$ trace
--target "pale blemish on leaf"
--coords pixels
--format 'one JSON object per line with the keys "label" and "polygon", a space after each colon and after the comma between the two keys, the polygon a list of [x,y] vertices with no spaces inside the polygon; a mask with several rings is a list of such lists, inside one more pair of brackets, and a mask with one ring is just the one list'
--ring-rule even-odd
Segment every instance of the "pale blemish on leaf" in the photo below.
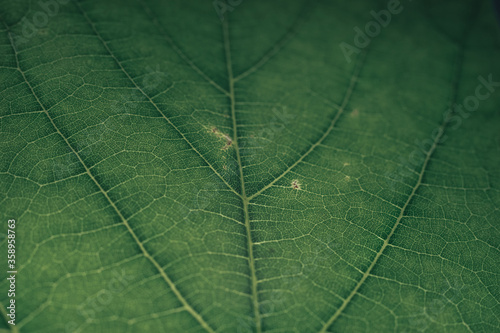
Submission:
{"label": "pale blemish on leaf", "polygon": [[294,189],[299,190],[301,189],[301,185],[298,180],[293,180],[291,184],[291,187]]}
{"label": "pale blemish on leaf", "polygon": [[354,109],[351,113],[350,116],[354,118],[358,117],[359,116],[359,112],[358,109]]}
{"label": "pale blemish on leaf", "polygon": [[232,138],[228,135],[223,133],[216,127],[212,127],[211,132],[217,136],[218,138],[226,140],[225,141],[225,145],[220,149],[222,150],[226,150],[230,148],[232,146],[233,142]]}

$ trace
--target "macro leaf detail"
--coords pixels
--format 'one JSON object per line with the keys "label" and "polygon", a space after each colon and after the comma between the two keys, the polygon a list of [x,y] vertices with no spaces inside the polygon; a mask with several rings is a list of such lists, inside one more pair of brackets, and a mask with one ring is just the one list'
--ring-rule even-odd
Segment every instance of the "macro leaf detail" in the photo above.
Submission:
{"label": "macro leaf detail", "polygon": [[[490,1],[363,1],[351,3],[283,1],[27,0],[0,3],[0,138],[1,142],[0,191],[2,269],[0,330],[7,332],[316,332],[500,332],[500,210],[500,44],[498,23]],[[15,267],[6,260],[15,247]],[[15,297],[7,292],[15,279]]]}

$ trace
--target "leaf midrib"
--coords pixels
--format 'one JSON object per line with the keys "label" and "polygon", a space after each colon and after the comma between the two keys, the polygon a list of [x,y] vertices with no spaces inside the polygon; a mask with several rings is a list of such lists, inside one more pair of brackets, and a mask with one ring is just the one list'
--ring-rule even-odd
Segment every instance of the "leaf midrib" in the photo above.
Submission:
{"label": "leaf midrib", "polygon": [[[242,193],[241,197],[243,204],[249,262],[251,277],[252,303],[253,303],[255,327],[257,333],[262,333],[262,327],[257,289],[258,281],[256,276],[255,261],[253,254],[253,245],[249,214],[249,205],[250,201],[272,186],[300,163],[329,136],[346,107],[352,95],[360,73],[366,59],[366,51],[362,52],[355,67],[342,102],[325,133],[303,154],[289,167],[275,179],[252,195],[248,197],[246,193],[243,169],[238,144],[237,124],[236,119],[234,85],[237,80],[242,79],[254,72],[258,67],[263,65],[266,61],[259,61],[253,66],[249,70],[245,71],[235,79],[233,75],[230,47],[228,20],[223,21],[223,33],[227,67],[233,128],[234,143],[236,152],[241,184]],[[276,54],[282,47],[278,47],[278,49],[273,48],[269,54],[262,57],[267,61],[272,56]],[[287,37],[290,33],[282,39],[284,44],[291,37]]]}
{"label": "leaf midrib", "polygon": [[248,260],[251,280],[251,294],[256,332],[261,333],[262,329],[257,288],[258,281],[256,276],[255,261],[253,251],[253,244],[248,205],[249,207],[249,199],[246,194],[244,176],[238,141],[238,136],[235,105],[235,93],[234,88],[235,80],[233,75],[230,43],[228,21],[227,19],[222,23],[224,45],[226,60],[230,98],[230,102],[233,132],[233,142],[236,153],[237,161],[239,172],[241,187],[241,198],[243,206],[244,216],[244,220],[247,243]]}

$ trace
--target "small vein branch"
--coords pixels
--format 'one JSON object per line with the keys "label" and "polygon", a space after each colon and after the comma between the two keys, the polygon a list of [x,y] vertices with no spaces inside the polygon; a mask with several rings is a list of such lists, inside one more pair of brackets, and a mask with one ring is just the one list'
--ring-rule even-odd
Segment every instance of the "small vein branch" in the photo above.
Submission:
{"label": "small vein branch", "polygon": [[427,152],[425,160],[420,171],[418,180],[411,193],[401,210],[399,215],[393,227],[370,265],[352,291],[332,317],[327,321],[319,332],[320,333],[325,333],[328,328],[337,319],[357,293],[360,287],[362,286],[383,253],[385,249],[389,244],[392,237],[405,214],[406,210],[422,182],[423,176],[432,155],[442,137],[447,122],[445,121],[440,127],[440,135],[437,136],[430,150]]}
{"label": "small vein branch", "polygon": [[301,157],[286,169],[286,170],[267,185],[252,195],[248,197],[250,201],[272,186],[283,177],[287,174],[300,163],[326,139],[329,135],[335,126],[337,122],[343,113],[348,103],[353,92],[360,73],[365,61],[366,57],[367,51],[363,51],[361,54],[350,81],[350,83],[342,102],[341,106],[332,120],[328,128],[325,132],[322,137],[317,140]]}
{"label": "small vein branch", "polygon": [[[17,69],[21,74],[28,87],[52,125],[54,129],[59,135],[77,158],[87,174],[103,195],[114,210],[140,249],[143,254],[155,267],[181,303],[183,308],[191,314],[200,324],[205,330],[211,333],[215,332],[203,319],[200,314],[193,309],[182,295],[173,282],[158,263],[146,249],[141,241],[130,225],[127,219],[123,215],[112,199],[97,180],[76,150],[72,146],[67,138],[60,130],[32,87],[20,65],[18,54],[15,48],[13,39],[8,27],[6,26],[9,32],[9,36],[10,42],[15,54]],[[78,3],[75,4],[79,7]]]}
{"label": "small vein branch", "polygon": [[315,5],[305,0],[300,10],[299,11],[299,15],[294,21],[288,31],[266,54],[252,66],[234,78],[235,83],[254,73],[267,63],[269,60],[282,50],[289,41],[297,34],[297,29],[305,22],[304,12],[310,11],[312,6]]}
{"label": "small vein branch", "polygon": [[137,90],[149,101],[160,114],[175,130],[184,140],[190,147],[194,151],[201,157],[206,164],[224,183],[228,188],[230,190],[238,196],[241,195],[233,189],[233,188],[220,174],[209,162],[196,148],[168,117],[165,114],[156,104],[149,95],[144,92],[144,91],[136,82],[125,69],[122,64],[120,60],[117,58],[109,47],[107,42],[104,40],[99,32],[96,28],[94,22],[90,19],[81,6],[78,2],[74,2],[93,30],[98,39],[99,39],[107,51],[121,70],[132,83]]}
{"label": "small vein branch", "polygon": [[223,93],[227,96],[229,96],[229,92],[223,88],[214,81],[193,62],[174,42],[173,40],[167,32],[162,26],[154,15],[150,7],[146,4],[144,0],[137,0],[143,7],[146,13],[153,22],[156,27],[161,33],[165,39],[176,53],[196,72],[214,87],[218,90]]}
{"label": "small vein branch", "polygon": [[[418,175],[418,179],[404,205],[401,209],[398,217],[390,232],[384,241],[381,247],[360,280],[342,304],[323,326],[318,333],[324,333],[343,312],[345,310],[366,280],[370,276],[371,272],[389,244],[393,236],[405,214],[406,210],[409,206],[417,191],[422,183],[423,177],[433,154],[444,135],[446,128],[450,121],[451,117],[449,116],[444,118],[442,123],[431,147],[425,155],[425,159]],[[453,76],[450,103],[451,107],[456,100],[458,93],[458,86],[463,66],[465,45],[462,43],[458,52],[456,68],[455,72]]]}

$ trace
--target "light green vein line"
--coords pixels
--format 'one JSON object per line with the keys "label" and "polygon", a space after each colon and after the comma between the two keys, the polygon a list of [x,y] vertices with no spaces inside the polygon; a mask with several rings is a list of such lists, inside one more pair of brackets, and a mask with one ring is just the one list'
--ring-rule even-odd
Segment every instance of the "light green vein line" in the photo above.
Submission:
{"label": "light green vein line", "polygon": [[[398,217],[390,232],[386,238],[382,246],[365,272],[360,280],[342,304],[323,326],[319,332],[320,333],[325,333],[332,324],[343,312],[357,293],[368,277],[385,250],[390,243],[392,237],[400,224],[411,201],[422,183],[422,180],[432,155],[437,147],[441,139],[450,120],[451,116],[449,114],[443,121],[439,128],[439,133],[436,137],[431,147],[427,153],[423,164],[419,173],[418,179],[403,207],[401,209]],[[449,105],[452,106],[457,97],[458,85],[463,64],[464,50],[464,46],[462,44],[458,53],[458,58],[455,72],[453,76],[452,85],[452,91]]]}
{"label": "light green vein line", "polygon": [[331,122],[328,128],[320,139],[315,142],[299,159],[290,166],[281,174],[268,184],[258,191],[252,195],[248,197],[249,202],[250,201],[275,184],[279,180],[305,159],[307,156],[327,138],[335,126],[338,120],[343,113],[348,103],[353,92],[360,73],[363,66],[365,62],[367,51],[363,51],[359,57],[360,57],[352,75],[349,86],[347,90],[342,103],[339,109],[334,117]]}
{"label": "light green vein line", "polygon": [[[119,217],[145,257],[152,263],[184,307],[200,324],[205,330],[211,333],[215,331],[208,325],[197,311],[193,309],[177,288],[174,283],[155,259],[151,256],[129,224],[127,219],[123,215],[114,202],[96,179],[90,170],[76,150],[72,146],[68,140],[59,129],[45,107],[41,102],[38,96],[27,79],[25,74],[21,68],[17,51],[14,46],[14,42],[11,34],[9,30],[9,37],[15,56],[18,70],[21,74],[28,87],[40,106],[43,110],[55,130],[59,134],[66,144],[76,156],[88,175],[103,195]],[[2,21],[8,30],[10,28]],[[78,7],[80,5],[76,3]]]}
{"label": "light green vein line", "polygon": [[393,227],[388,235],[379,251],[377,253],[371,264],[365,272],[360,280],[352,291],[339,308],[323,326],[319,333],[325,333],[328,328],[337,319],[357,293],[360,288],[368,277],[389,243],[401,220],[404,216],[406,210],[422,182],[423,176],[431,156],[438,144],[443,134],[444,128],[447,122],[445,122],[440,126],[441,130],[440,135],[437,136],[431,148],[426,154],[426,158],[419,174],[418,180],[406,202],[402,208],[398,217]]}
{"label": "light green vein line", "polygon": [[234,85],[235,81],[233,76],[229,30],[227,20],[225,20],[222,26],[228,76],[230,97],[231,111],[233,127],[233,141],[235,148],[238,162],[244,212],[245,226],[247,238],[247,244],[248,258],[251,280],[251,295],[253,307],[256,332],[261,333],[262,332],[261,319],[257,289],[258,281],[256,276],[255,261],[253,251],[253,243],[251,233],[248,205],[249,207],[249,200],[246,195],[244,176],[238,141],[238,135],[236,118]]}
{"label": "light green vein line", "polygon": [[238,196],[240,196],[240,194],[232,188],[232,187],[207,160],[175,125],[161,110],[151,98],[151,97],[144,92],[130,75],[125,69],[122,64],[120,60],[116,57],[109,47],[106,41],[102,37],[96,28],[92,20],[91,20],[78,2],[74,2],[93,30],[96,36],[101,42],[103,44],[107,51],[122,71],[133,84],[138,91],[141,92],[160,114],[177,132],[191,148],[194,151],[199,155],[210,168],[224,183],[230,190]]}
{"label": "light green vein line", "polygon": [[143,7],[146,13],[150,18],[153,22],[153,23],[162,34],[165,39],[176,53],[196,72],[214,87],[223,93],[227,96],[229,96],[229,92],[225,89],[220,86],[214,81],[197,66],[194,63],[174,42],[173,40],[167,32],[157,20],[149,6],[142,0],[137,0]]}
{"label": "light green vein line", "polygon": [[21,331],[14,325],[8,324],[9,318],[8,316],[7,318],[7,313],[6,309],[2,303],[0,303],[0,311],[2,314],[2,316],[6,322],[10,329],[13,333],[18,333]]}

